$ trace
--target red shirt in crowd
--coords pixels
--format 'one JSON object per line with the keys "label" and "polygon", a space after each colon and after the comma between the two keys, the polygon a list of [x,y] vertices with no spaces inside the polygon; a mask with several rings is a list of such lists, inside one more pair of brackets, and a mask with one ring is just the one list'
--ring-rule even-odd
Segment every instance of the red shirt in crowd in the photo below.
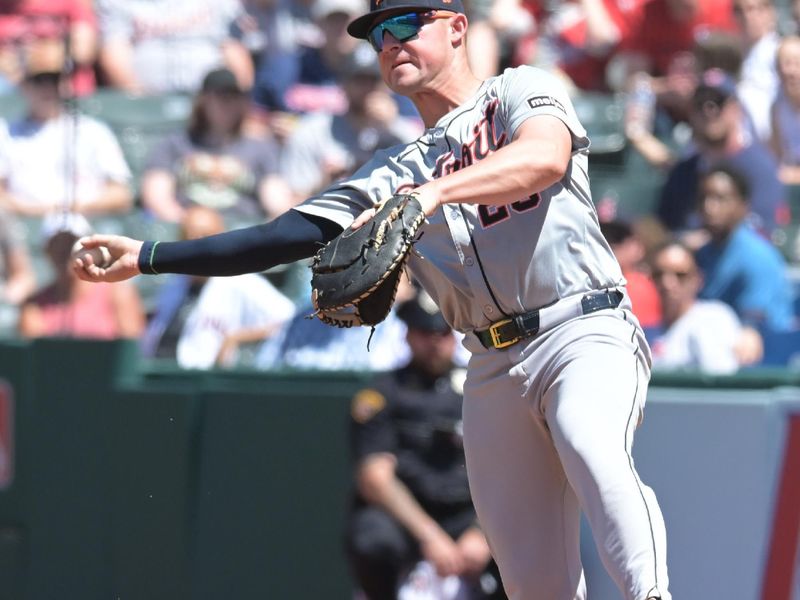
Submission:
{"label": "red shirt in crowd", "polygon": [[623,43],[622,48],[643,53],[651,62],[651,74],[661,76],[666,74],[674,57],[680,53],[691,51],[696,41],[711,31],[736,31],[737,27],[732,8],[732,0],[694,0],[695,8],[693,16],[678,18],[669,7],[676,0],[650,0],[643,8],[639,22],[634,24],[633,35]]}
{"label": "red shirt in crowd", "polygon": [[644,6],[648,0],[601,0],[611,20],[617,28],[620,41],[614,47],[599,55],[587,51],[587,24],[581,9],[576,3],[571,6],[567,3],[563,4],[554,24],[557,48],[559,53],[559,68],[567,74],[575,85],[582,89],[603,91],[606,89],[605,74],[607,64],[616,49],[624,45],[632,36],[637,25],[641,20]]}
{"label": "red shirt in crowd", "polygon": [[[41,39],[58,39],[67,41],[72,27],[80,23],[85,23],[96,29],[96,19],[91,0],[0,0],[0,55],[23,57],[26,45]],[[76,94],[83,95],[93,92],[96,87],[92,65],[85,65],[76,69],[73,78],[73,88]],[[23,71],[25,65],[19,65]]]}
{"label": "red shirt in crowd", "polygon": [[632,311],[644,328],[654,327],[660,324],[662,319],[660,298],[654,283],[650,277],[644,273],[637,271],[628,271],[623,274],[627,282],[626,288],[631,302]]}

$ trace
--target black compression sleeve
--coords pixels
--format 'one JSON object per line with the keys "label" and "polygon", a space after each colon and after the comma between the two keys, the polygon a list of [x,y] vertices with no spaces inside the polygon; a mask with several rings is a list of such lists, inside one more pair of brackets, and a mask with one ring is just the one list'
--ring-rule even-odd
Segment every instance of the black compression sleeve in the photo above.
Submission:
{"label": "black compression sleeve", "polygon": [[260,272],[279,264],[284,264],[312,256],[322,244],[336,237],[343,229],[333,221],[294,210],[290,210],[274,220],[266,223],[193,240],[170,242],[145,242],[140,252],[138,264],[141,271],[146,274],[173,273],[206,276],[230,276],[253,272]]}

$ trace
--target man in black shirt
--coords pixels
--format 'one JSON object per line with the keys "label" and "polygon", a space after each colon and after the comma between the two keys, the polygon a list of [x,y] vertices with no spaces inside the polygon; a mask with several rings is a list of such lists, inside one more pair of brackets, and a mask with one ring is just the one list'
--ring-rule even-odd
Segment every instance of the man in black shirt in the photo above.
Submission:
{"label": "man in black shirt", "polygon": [[421,561],[426,561],[440,577],[457,576],[471,599],[487,598],[500,587],[498,580],[486,570],[492,565],[489,547],[477,524],[470,496],[461,441],[461,388],[465,372],[453,366],[456,339],[431,299],[422,293],[398,307],[398,316],[406,322],[412,358],[407,366],[379,377],[368,387],[358,392],[352,401],[351,443],[355,467],[355,495],[346,538],[353,573],[361,589],[370,600],[395,599],[405,576]]}

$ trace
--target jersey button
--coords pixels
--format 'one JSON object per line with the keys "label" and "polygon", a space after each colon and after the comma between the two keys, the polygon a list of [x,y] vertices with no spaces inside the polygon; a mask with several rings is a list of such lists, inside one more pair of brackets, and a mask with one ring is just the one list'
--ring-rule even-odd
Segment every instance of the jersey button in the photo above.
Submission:
{"label": "jersey button", "polygon": [[485,312],[488,314],[492,314],[494,309],[493,308],[491,305],[486,305],[484,308]]}
{"label": "jersey button", "polygon": [[471,266],[474,264],[474,260],[470,257],[467,257],[465,260],[465,265],[467,266]]}

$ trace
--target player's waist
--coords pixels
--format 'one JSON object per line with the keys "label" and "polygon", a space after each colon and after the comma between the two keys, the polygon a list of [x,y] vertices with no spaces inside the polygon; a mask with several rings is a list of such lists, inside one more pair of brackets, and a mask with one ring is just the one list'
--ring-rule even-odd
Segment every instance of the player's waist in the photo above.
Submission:
{"label": "player's waist", "polygon": [[494,323],[487,329],[473,331],[474,335],[485,348],[505,348],[513,345],[522,340],[533,337],[571,319],[606,309],[617,308],[622,302],[625,293],[617,288],[603,291],[593,292],[564,299],[549,306],[528,312],[509,316]]}

